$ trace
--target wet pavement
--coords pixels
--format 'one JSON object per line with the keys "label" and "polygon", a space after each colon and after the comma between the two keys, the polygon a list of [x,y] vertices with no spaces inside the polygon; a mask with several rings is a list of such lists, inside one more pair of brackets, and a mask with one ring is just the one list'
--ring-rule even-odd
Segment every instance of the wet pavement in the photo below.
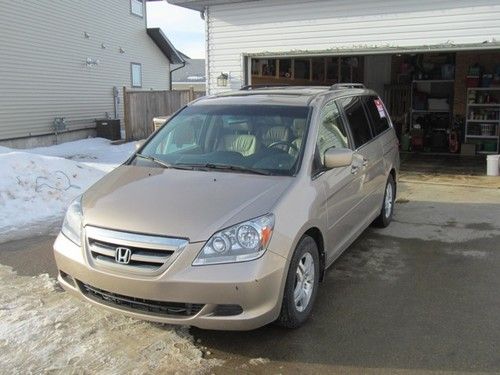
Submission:
{"label": "wet pavement", "polygon": [[[191,328],[190,332],[206,357],[222,359],[224,364],[209,371],[222,374],[243,373],[311,373],[442,373],[473,372],[500,373],[500,190],[414,184],[405,184],[400,191],[393,224],[387,229],[368,229],[327,272],[321,285],[311,319],[300,329],[288,330],[272,325],[250,332],[227,332],[207,331]],[[0,264],[11,265],[19,274],[36,275],[42,272],[55,273],[50,248],[54,237],[40,237],[0,245]]]}
{"label": "wet pavement", "polygon": [[500,178],[493,176],[486,176],[486,155],[472,156],[468,156],[457,154],[437,154],[415,153],[401,153],[401,162],[400,181],[407,183],[421,183],[441,185],[500,189]]}

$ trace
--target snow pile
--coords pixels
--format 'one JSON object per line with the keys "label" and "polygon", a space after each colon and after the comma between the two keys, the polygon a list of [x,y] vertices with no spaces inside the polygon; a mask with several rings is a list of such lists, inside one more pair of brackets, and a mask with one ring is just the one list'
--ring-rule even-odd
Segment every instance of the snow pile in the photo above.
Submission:
{"label": "snow pile", "polygon": [[171,326],[141,322],[115,314],[80,301],[63,292],[47,274],[34,277],[17,276],[9,267],[0,266],[0,362],[2,366],[2,373],[53,373],[130,374],[166,373],[187,374],[206,373],[213,367],[221,364],[220,360],[203,358],[202,352],[193,344],[193,339],[185,328],[175,328]]}
{"label": "snow pile", "polygon": [[74,198],[82,193],[105,174],[127,159],[134,150],[133,142],[117,146],[111,145],[109,141],[102,139],[88,139],[49,147],[26,150],[17,150],[0,147],[0,243],[9,240],[20,238],[37,233],[41,234],[46,233],[58,228],[68,205]]}

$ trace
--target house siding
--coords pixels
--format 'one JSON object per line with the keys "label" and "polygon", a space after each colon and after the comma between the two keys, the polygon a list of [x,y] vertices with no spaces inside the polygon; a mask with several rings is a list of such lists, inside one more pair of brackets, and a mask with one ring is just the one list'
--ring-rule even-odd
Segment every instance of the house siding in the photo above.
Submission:
{"label": "house siding", "polygon": [[[119,119],[123,119],[123,105],[122,86],[131,87],[131,62],[142,63],[143,89],[168,89],[169,62],[147,34],[145,20],[130,13],[130,0],[110,0],[102,1],[80,0],[47,0],[41,1],[25,0],[21,1],[3,1],[0,22],[2,33],[0,40],[0,140],[48,134],[53,132],[53,121],[55,117],[65,117],[69,131],[94,127],[94,119],[114,115],[113,86],[120,89]],[[99,64],[93,68],[85,65],[87,58],[99,60]],[[89,34],[89,39],[84,36],[85,32]],[[120,53],[120,47],[126,52]],[[103,42],[106,48],[100,47]]]}
{"label": "house siding", "polygon": [[[264,1],[210,6],[206,16],[208,34],[208,85],[210,93],[239,88],[244,81],[243,58],[244,54],[275,53],[299,54],[307,51],[322,52],[333,54],[354,49],[358,51],[384,49],[401,49],[419,46],[429,46],[453,49],[453,45],[477,45],[487,41],[500,41],[500,2],[496,0],[440,0],[422,0],[415,2],[396,0],[310,0],[306,1],[292,0],[269,0]],[[220,72],[230,73],[230,86],[226,88],[217,87],[216,81]],[[492,44],[488,43],[480,48],[491,48]]]}

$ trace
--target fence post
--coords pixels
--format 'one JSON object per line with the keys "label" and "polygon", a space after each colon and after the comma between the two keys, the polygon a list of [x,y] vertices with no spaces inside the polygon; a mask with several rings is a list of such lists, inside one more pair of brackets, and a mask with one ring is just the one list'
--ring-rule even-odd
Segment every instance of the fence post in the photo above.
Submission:
{"label": "fence post", "polygon": [[195,98],[194,88],[195,87],[191,86],[189,88],[189,102],[193,101]]}
{"label": "fence post", "polygon": [[130,117],[130,106],[129,95],[125,86],[123,86],[123,94],[124,116],[125,139],[128,141],[132,139],[132,133]]}

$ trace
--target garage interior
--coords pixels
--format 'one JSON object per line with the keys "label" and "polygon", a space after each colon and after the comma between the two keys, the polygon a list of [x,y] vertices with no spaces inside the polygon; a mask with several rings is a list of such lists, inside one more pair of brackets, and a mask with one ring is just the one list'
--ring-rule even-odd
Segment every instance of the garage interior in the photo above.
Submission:
{"label": "garage interior", "polygon": [[[319,86],[350,82],[362,83],[378,92],[384,100],[395,125],[401,145],[402,158],[415,169],[421,168],[425,171],[447,168],[453,173],[484,175],[485,154],[499,154],[500,116],[500,50],[473,50],[469,51],[379,54],[342,56],[251,57],[251,85],[304,85]],[[452,155],[470,156],[470,158],[457,158]]]}

